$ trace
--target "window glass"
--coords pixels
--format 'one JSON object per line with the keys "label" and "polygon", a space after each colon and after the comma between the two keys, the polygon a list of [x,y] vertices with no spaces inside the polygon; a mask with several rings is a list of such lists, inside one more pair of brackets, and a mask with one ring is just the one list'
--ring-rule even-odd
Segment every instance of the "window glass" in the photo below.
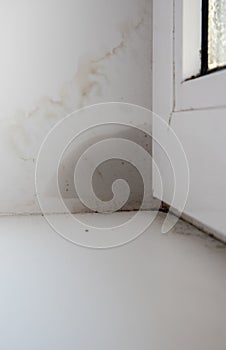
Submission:
{"label": "window glass", "polygon": [[208,70],[214,69],[218,67],[226,66],[226,0],[209,0],[208,33]]}

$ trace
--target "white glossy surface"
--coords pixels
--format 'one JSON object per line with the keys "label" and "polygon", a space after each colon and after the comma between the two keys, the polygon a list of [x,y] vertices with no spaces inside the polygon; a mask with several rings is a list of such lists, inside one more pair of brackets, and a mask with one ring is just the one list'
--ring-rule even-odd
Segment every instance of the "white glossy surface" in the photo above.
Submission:
{"label": "white glossy surface", "polygon": [[[226,159],[223,155],[225,146],[226,114],[226,109],[210,110],[179,112],[172,114],[171,126],[180,140],[188,161],[190,179],[189,190],[186,204],[184,210],[184,214],[192,220],[199,223],[202,228],[226,241],[225,209],[226,193],[225,172],[226,174]],[[173,196],[173,189],[175,185],[171,166],[168,160],[161,150],[155,147],[155,159],[160,166],[165,191],[164,194],[164,201],[171,204]],[[167,127],[160,137],[167,143],[168,151],[172,153],[178,151],[172,141],[170,133]],[[178,176],[176,185],[178,189],[183,186],[183,177]],[[159,187],[155,186],[155,194],[157,197]],[[176,166],[181,165],[181,162],[176,162]]]}
{"label": "white glossy surface", "polygon": [[[166,235],[159,234],[164,216],[162,213],[153,226],[132,243],[116,249],[99,251],[81,248],[71,244],[56,234],[47,224],[42,216],[12,217],[0,217],[0,288],[1,292],[0,305],[0,349],[11,350],[20,348],[24,350],[60,350],[64,349],[101,350],[109,349],[130,350],[191,350],[225,350],[226,336],[225,330],[226,314],[226,249],[222,244],[209,238],[184,222],[180,222],[172,232]],[[93,223],[117,223],[131,215],[127,213],[108,216],[91,215]],[[143,216],[151,213],[144,211]]]}
{"label": "white glossy surface", "polygon": [[[189,219],[219,237],[226,240],[225,212],[226,191],[225,176],[226,171],[225,142],[226,119],[225,96],[226,71],[217,72],[213,74],[183,82],[182,65],[182,0],[168,1],[166,6],[165,0],[156,0],[153,7],[154,33],[153,40],[154,44],[153,49],[154,58],[153,65],[153,110],[168,122],[176,133],[182,144],[189,163],[190,173],[190,188],[187,203],[184,212]],[[168,160],[160,149],[154,147],[154,159],[160,168],[164,185],[164,201],[171,204],[173,187],[173,172]],[[177,154],[177,148],[170,142],[168,126],[160,136],[158,125],[154,125],[154,135],[162,139],[162,143],[168,143],[168,147],[171,152]],[[153,183],[154,195],[160,198],[158,185],[154,177]],[[180,161],[178,160],[175,167],[180,166]],[[192,14],[188,14],[189,20]]]}

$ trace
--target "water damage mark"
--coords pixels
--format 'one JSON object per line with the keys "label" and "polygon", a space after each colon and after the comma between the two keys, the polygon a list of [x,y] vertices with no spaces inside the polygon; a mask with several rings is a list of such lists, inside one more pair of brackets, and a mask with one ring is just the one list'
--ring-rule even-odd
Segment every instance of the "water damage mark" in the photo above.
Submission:
{"label": "water damage mark", "polygon": [[206,248],[207,247],[226,250],[226,246],[225,242],[220,241],[216,236],[207,232],[206,232],[195,226],[186,221],[186,219],[180,219],[172,230],[172,234],[180,235],[185,236],[190,236],[204,240],[205,244]]}
{"label": "water damage mark", "polygon": [[36,106],[30,111],[20,111],[14,115],[10,123],[9,128],[11,147],[19,159],[25,161],[34,162],[42,140],[54,124],[63,118],[74,110],[81,108],[91,103],[95,103],[95,97],[101,97],[103,94],[103,89],[106,83],[110,83],[110,79],[108,75],[108,70],[103,68],[105,63],[121,53],[129,54],[128,50],[128,43],[130,39],[132,40],[134,33],[138,32],[146,19],[142,17],[138,20],[125,23],[120,27],[121,40],[117,45],[108,50],[98,57],[88,56],[83,56],[78,63],[77,70],[73,78],[64,84],[59,93],[59,98],[55,99],[45,96],[39,99]]}

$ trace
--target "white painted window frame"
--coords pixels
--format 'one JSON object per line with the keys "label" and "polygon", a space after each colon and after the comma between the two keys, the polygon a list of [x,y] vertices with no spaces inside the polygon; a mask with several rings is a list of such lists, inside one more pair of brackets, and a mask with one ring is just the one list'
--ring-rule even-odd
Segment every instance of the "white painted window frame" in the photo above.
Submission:
{"label": "white painted window frame", "polygon": [[[201,43],[201,0],[153,0],[153,29],[154,33],[153,40],[154,51],[153,62],[153,81],[155,88],[153,94],[154,103],[157,103],[156,96],[156,86],[158,86],[158,82],[164,75],[165,87],[162,86],[162,96],[164,96],[165,102],[170,110],[170,113],[184,111],[226,107],[226,69],[203,76],[200,76],[193,79],[188,79],[199,74],[201,63],[200,51]],[[191,58],[187,60],[188,55]],[[223,87],[219,90],[219,86]]]}
{"label": "white painted window frame", "polygon": [[[216,72],[203,76],[196,77],[193,79],[188,79],[192,76],[195,76],[199,74],[201,66],[201,56],[200,52],[201,46],[201,0],[174,0],[174,41],[175,81],[175,106],[174,111],[179,111],[219,107],[226,106],[226,70]],[[223,85],[225,83],[225,90],[223,89],[219,90],[218,87]]]}
{"label": "white painted window frame", "polygon": [[[188,159],[190,168],[190,189],[187,204],[184,210],[184,214],[190,221],[194,222],[222,239],[226,240],[225,210],[226,196],[226,84],[226,70],[221,71],[193,79],[187,80],[191,75],[197,75],[200,62],[199,45],[200,36],[199,35],[201,19],[200,13],[201,8],[199,0],[153,0],[153,90],[152,101],[153,111],[166,121],[166,125],[171,125],[181,141]],[[169,201],[170,185],[167,185],[169,169],[164,158],[158,148],[153,143],[153,156],[156,163],[161,169],[161,174],[166,185],[165,193],[163,199],[167,204]],[[157,123],[154,119],[153,128],[153,136],[164,143],[167,143],[168,133],[167,128],[160,133]],[[159,182],[155,173],[153,173],[153,193],[156,198],[161,198],[161,190],[158,186]],[[168,142],[168,146],[172,152],[176,152],[173,145]],[[192,60],[186,60],[189,51],[191,51]],[[196,39],[192,40],[196,34]]]}

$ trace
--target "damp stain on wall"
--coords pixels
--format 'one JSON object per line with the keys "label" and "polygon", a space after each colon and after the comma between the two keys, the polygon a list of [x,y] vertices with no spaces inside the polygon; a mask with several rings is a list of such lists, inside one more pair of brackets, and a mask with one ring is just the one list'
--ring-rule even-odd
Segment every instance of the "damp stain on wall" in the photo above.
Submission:
{"label": "damp stain on wall", "polygon": [[104,86],[111,83],[108,71],[105,66],[106,62],[112,60],[112,64],[116,64],[115,58],[120,55],[130,55],[130,43],[135,33],[139,34],[139,30],[144,23],[146,18],[142,17],[136,21],[130,21],[121,25],[119,29],[121,38],[119,43],[99,56],[85,55],[79,60],[76,73],[72,79],[63,85],[59,93],[59,98],[55,99],[48,96],[44,96],[39,99],[36,106],[31,111],[18,111],[11,120],[9,124],[10,143],[13,151],[20,160],[27,161],[34,161],[42,141],[49,130],[60,120],[73,111],[93,103],[95,103],[95,99],[99,100],[104,99]]}
{"label": "damp stain on wall", "polygon": [[[14,207],[9,203],[8,207],[10,212],[23,212],[27,206],[26,212],[37,212],[37,200],[35,196],[34,179],[35,165],[39,149],[45,137],[55,124],[74,111],[83,107],[100,102],[115,101],[124,101],[147,106],[142,100],[141,95],[152,96],[146,90],[144,95],[140,85],[146,87],[147,83],[139,82],[139,78],[147,74],[147,70],[151,73],[149,62],[151,68],[151,60],[147,62],[147,58],[143,59],[143,48],[148,46],[144,43],[147,38],[147,24],[150,20],[150,13],[142,9],[136,19],[128,20],[117,26],[115,38],[112,45],[97,47],[94,53],[83,54],[75,63],[75,74],[59,88],[59,91],[54,94],[49,94],[38,98],[33,108],[17,111],[11,118],[7,118],[1,121],[6,136],[4,142],[11,162],[18,172],[17,180],[15,175],[10,177],[9,183],[14,185],[15,181],[17,202],[16,201]],[[74,198],[73,189],[68,181],[67,174],[63,174],[65,198]],[[98,193],[98,184],[109,175],[107,165],[105,169],[98,169],[96,176],[97,188],[97,193],[104,197],[104,193]],[[117,166],[127,167],[119,162]],[[148,68],[144,66],[144,61],[148,64]],[[135,190],[133,201],[135,201],[136,193]],[[151,51],[151,38],[149,48]],[[131,178],[132,183],[137,182]],[[147,1],[148,7],[151,2]],[[5,175],[9,172],[7,168]],[[143,147],[148,148],[147,144]],[[75,210],[77,212],[77,203]]]}

